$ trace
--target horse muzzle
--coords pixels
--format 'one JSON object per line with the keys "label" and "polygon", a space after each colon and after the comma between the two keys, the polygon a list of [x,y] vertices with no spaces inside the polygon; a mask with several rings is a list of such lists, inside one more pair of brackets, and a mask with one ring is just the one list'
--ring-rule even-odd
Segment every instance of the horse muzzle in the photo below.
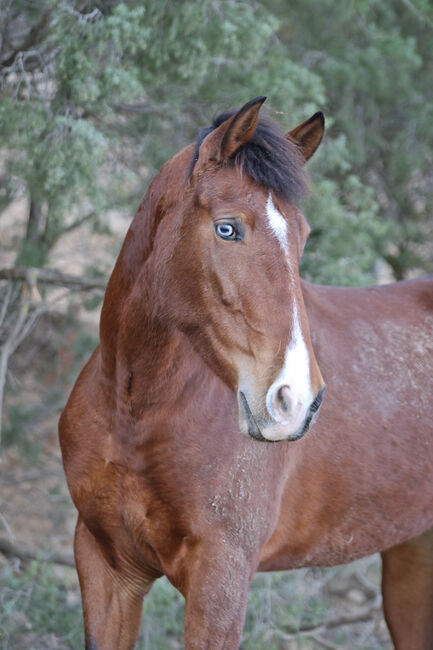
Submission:
{"label": "horse muzzle", "polygon": [[325,389],[324,385],[307,408],[295,401],[288,386],[281,386],[273,397],[272,401],[267,410],[270,416],[265,418],[258,415],[254,415],[244,392],[239,391],[238,395],[240,428],[242,433],[262,442],[275,442],[284,440],[295,441],[303,437],[310,428],[316,419],[322,402]]}

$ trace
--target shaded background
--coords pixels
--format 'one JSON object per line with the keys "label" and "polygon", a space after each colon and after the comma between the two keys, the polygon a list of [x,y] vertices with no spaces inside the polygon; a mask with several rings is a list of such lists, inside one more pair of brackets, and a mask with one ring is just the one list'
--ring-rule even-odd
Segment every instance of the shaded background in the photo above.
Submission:
{"label": "shaded background", "polygon": [[[361,284],[399,280],[433,271],[433,81],[433,9],[430,0],[354,0],[342,3],[337,0],[214,0],[142,1],[0,0],[0,403],[2,432],[0,475],[0,649],[77,648],[82,642],[81,612],[75,571],[69,567],[75,514],[66,489],[57,446],[57,419],[77,374],[97,342],[99,309],[104,287],[133,214],[148,183],[163,162],[191,140],[219,111],[266,93],[270,113],[287,131],[319,109],[326,113],[327,137],[309,167],[312,178],[311,196],[303,207],[313,230],[302,261],[302,276],[320,283]],[[278,650],[304,648],[391,648],[378,605],[379,563],[375,557],[346,567],[259,576],[253,584],[242,648]],[[167,582],[159,581],[146,601],[139,648],[163,650],[182,647],[183,600]]]}

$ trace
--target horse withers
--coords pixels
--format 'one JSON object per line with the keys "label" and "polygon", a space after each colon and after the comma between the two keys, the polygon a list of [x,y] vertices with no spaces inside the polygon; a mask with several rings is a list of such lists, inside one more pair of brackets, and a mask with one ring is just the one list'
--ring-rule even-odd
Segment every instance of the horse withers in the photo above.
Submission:
{"label": "horse withers", "polygon": [[[319,287],[299,280],[298,265],[310,228],[296,204],[305,189],[304,165],[320,143],[325,123],[320,112],[285,135],[258,114],[264,98],[256,98],[237,111],[228,111],[200,133],[198,140],[168,161],[153,180],[131,225],[107,288],[101,316],[100,343],[78,379],[60,421],[60,438],[68,486],[79,513],[75,539],[75,555],[82,593],[86,646],[90,650],[133,649],[139,631],[143,596],[163,573],[185,597],[185,645],[187,649],[235,649],[239,647],[249,587],[254,572],[340,564],[377,551],[382,552],[384,611],[397,650],[426,650],[433,647],[433,423],[431,414],[433,386],[433,277],[371,289]],[[310,432],[324,394],[320,416]]]}

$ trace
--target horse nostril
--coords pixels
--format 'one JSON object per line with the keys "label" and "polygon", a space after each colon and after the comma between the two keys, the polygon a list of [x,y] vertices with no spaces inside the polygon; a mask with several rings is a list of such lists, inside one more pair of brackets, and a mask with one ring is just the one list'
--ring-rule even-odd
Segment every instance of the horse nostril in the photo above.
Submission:
{"label": "horse nostril", "polygon": [[277,393],[277,404],[280,410],[286,414],[290,412],[292,404],[291,401],[290,387],[284,385],[280,387]]}

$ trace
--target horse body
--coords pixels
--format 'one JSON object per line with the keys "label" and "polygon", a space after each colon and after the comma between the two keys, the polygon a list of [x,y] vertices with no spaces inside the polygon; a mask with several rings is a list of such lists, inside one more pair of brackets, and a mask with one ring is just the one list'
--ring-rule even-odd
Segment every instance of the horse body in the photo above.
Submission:
{"label": "horse body", "polygon": [[[74,551],[82,590],[87,649],[132,649],[139,629],[142,598],[155,579],[163,574],[186,596],[185,639],[186,648],[238,648],[244,619],[248,587],[255,571],[342,563],[376,551],[384,551],[385,612],[397,649],[426,650],[433,639],[433,537],[426,531],[433,526],[431,469],[433,461],[433,431],[430,413],[433,384],[433,278],[377,288],[351,289],[320,287],[300,282],[290,260],[298,261],[308,230],[302,215],[245,176],[232,177],[236,170],[217,165],[218,185],[213,185],[216,151],[229,156],[251,138],[257,123],[257,100],[206,136],[193,172],[194,188],[183,199],[186,214],[195,213],[193,228],[179,213],[179,194],[194,147],[186,148],[166,165],[151,185],[130,228],[107,289],[101,320],[101,343],[79,377],[60,422],[60,437],[67,481],[79,513]],[[321,139],[320,120],[312,119],[291,132],[307,159]],[[319,419],[305,438],[323,394],[323,374],[328,390]],[[224,239],[231,226],[246,246]],[[220,242],[207,225],[212,214]],[[290,217],[288,240],[281,210]],[[284,438],[298,442],[263,443]],[[242,263],[248,250],[250,265]],[[267,211],[268,223],[259,216]]]}

